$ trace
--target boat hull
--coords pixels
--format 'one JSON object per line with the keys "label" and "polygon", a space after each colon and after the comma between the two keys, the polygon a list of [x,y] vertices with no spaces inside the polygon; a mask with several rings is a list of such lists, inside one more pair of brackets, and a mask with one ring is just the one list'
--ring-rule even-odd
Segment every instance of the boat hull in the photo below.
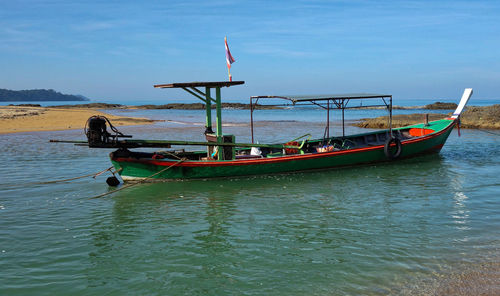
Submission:
{"label": "boat hull", "polygon": [[[117,157],[111,154],[111,161],[124,181],[141,179],[164,180],[217,178],[224,177],[271,174],[312,170],[323,169],[379,162],[390,161],[384,152],[384,145],[376,145],[374,146],[320,153],[309,153],[270,158],[247,159],[220,161],[200,161],[188,160],[182,161],[174,159],[139,159],[128,157]],[[400,158],[407,158],[422,154],[439,152],[445,143],[456,122],[450,118],[430,123],[434,133],[401,141],[402,147]],[[414,127],[423,127],[423,125],[415,125]]]}

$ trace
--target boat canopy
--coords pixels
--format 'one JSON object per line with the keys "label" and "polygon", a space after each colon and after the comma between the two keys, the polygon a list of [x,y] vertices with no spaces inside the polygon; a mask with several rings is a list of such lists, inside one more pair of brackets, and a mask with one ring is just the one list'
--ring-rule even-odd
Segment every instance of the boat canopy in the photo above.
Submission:
{"label": "boat canopy", "polygon": [[[392,95],[386,94],[360,93],[354,93],[352,94],[338,94],[316,95],[306,95],[284,96],[269,95],[263,96],[250,96],[250,106],[251,128],[252,144],[254,141],[254,134],[253,113],[255,108],[259,103],[259,99],[281,99],[289,101],[291,103],[279,104],[264,104],[267,106],[297,106],[314,105],[327,110],[326,115],[325,137],[329,137],[330,131],[330,110],[341,110],[342,126],[342,137],[345,137],[345,124],[344,109],[354,109],[380,107],[387,108],[389,115],[389,131],[392,136]],[[350,100],[363,100],[364,99],[381,99],[383,103],[373,104],[365,104],[361,101],[359,105],[349,106]]]}
{"label": "boat canopy", "polygon": [[219,82],[192,82],[178,83],[162,84],[154,85],[155,88],[178,88],[197,87],[207,87],[211,88],[222,87],[228,87],[236,85],[244,84],[244,81],[221,81]]}
{"label": "boat canopy", "polygon": [[[316,105],[326,109],[346,109],[355,108],[378,107],[385,107],[392,110],[392,95],[386,94],[356,93],[352,94],[337,94],[315,95],[305,95],[283,96],[270,95],[264,96],[251,96],[250,99],[251,110],[253,105],[258,103],[260,99],[281,99],[289,101],[290,103],[281,104],[264,104],[270,106],[290,106],[290,104],[294,106],[301,105],[301,106],[308,105]],[[348,106],[349,100],[362,100],[364,99],[382,99],[383,104],[373,104],[363,105],[362,103],[358,106]],[[333,106],[328,106],[330,102]]]}
{"label": "boat canopy", "polygon": [[289,100],[293,102],[316,101],[334,100],[341,99],[360,99],[383,98],[389,98],[393,95],[383,94],[356,93],[352,94],[337,94],[315,95],[304,95],[282,96],[252,96],[251,98],[255,99],[264,98],[279,98]]}

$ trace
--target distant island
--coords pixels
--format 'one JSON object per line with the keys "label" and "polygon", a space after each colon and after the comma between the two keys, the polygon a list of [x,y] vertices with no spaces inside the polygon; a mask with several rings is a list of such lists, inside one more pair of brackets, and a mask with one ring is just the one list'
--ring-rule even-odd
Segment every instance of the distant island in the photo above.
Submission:
{"label": "distant island", "polygon": [[44,89],[22,90],[17,91],[5,89],[0,89],[0,101],[6,102],[25,101],[35,101],[39,102],[44,101],[88,101],[89,99],[81,95],[73,95],[63,94],[59,92],[55,91],[51,89]]}

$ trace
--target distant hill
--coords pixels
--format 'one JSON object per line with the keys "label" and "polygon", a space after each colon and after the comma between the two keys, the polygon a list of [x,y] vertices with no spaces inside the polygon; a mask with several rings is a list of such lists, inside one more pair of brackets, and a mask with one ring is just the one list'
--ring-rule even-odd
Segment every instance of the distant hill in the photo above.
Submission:
{"label": "distant hill", "polygon": [[24,90],[16,91],[5,89],[0,89],[0,101],[88,101],[89,99],[83,96],[79,95],[69,95],[60,93],[55,91],[51,89],[42,89]]}

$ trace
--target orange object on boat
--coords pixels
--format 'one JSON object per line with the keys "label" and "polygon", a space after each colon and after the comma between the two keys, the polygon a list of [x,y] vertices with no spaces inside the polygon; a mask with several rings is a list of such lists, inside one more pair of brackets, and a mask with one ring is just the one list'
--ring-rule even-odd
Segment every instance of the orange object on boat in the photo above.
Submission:
{"label": "orange object on boat", "polygon": [[422,136],[433,133],[435,131],[431,129],[419,128],[412,128],[409,130],[409,134],[412,136],[417,137]]}
{"label": "orange object on boat", "polygon": [[285,143],[285,146],[297,146],[297,148],[285,148],[285,154],[289,155],[292,154],[297,154],[299,151],[299,147],[300,143],[296,141],[293,141]]}

